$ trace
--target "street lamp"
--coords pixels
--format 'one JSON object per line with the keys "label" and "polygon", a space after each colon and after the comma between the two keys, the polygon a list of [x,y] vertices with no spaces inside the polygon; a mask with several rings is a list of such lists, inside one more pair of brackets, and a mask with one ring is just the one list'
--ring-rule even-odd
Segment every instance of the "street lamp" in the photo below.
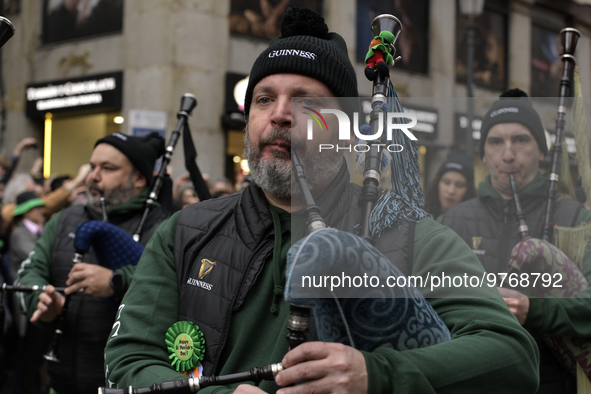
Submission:
{"label": "street lamp", "polygon": [[473,84],[474,73],[473,69],[474,57],[475,26],[474,19],[482,14],[485,0],[459,0],[460,13],[467,18],[467,23],[466,27],[467,33],[467,60],[466,64],[467,72],[467,88],[468,106],[467,110],[468,114],[468,125],[466,133],[466,149],[469,157],[473,158],[473,129],[472,129],[474,106],[473,99],[474,95]]}

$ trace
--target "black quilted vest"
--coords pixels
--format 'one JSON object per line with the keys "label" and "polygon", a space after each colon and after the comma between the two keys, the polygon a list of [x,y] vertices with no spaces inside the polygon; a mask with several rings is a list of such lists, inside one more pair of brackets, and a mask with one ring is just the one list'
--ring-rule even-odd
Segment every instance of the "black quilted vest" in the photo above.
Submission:
{"label": "black quilted vest", "polygon": [[[64,332],[61,336],[59,344],[59,363],[48,362],[48,370],[51,380],[51,386],[58,394],[73,394],[96,393],[97,387],[104,386],[104,349],[115,318],[116,304],[114,300],[77,294],[72,296],[66,319]],[[78,225],[90,220],[101,220],[100,215],[84,206],[79,205],[68,208],[61,213],[56,230],[50,267],[51,283],[55,286],[64,286],[72,266],[72,259],[74,255],[74,242],[75,230]],[[116,225],[131,234],[135,231],[144,209],[114,213],[109,219],[111,223]],[[145,245],[159,224],[167,216],[160,207],[150,211],[140,242]],[[98,264],[92,250],[85,254],[83,261],[90,264]]]}
{"label": "black quilted vest", "polygon": [[[486,271],[495,273],[506,272],[512,249],[521,239],[514,200],[505,200],[488,197],[471,199],[450,209],[443,217],[442,224],[447,225],[463,238],[473,250],[483,265]],[[531,237],[542,238],[542,228],[546,211],[547,199],[542,196],[525,195],[519,197]],[[555,206],[554,221],[558,226],[573,227],[582,206],[579,202],[571,200],[558,200]]]}
{"label": "black quilted vest", "polygon": [[[204,375],[211,375],[220,371],[219,359],[229,332],[233,312],[239,310],[249,290],[257,279],[267,259],[273,252],[274,229],[272,217],[262,190],[251,184],[243,192],[189,206],[181,212],[176,226],[174,254],[179,288],[179,319],[194,322],[203,331],[205,339],[205,357],[202,362]],[[360,187],[349,183],[349,175],[344,167],[325,193],[316,201],[328,226],[351,232],[359,221],[360,214],[358,206]],[[414,224],[404,221],[400,228],[386,230],[375,242],[375,246],[405,274],[410,274],[412,265],[414,236]],[[213,267],[206,273],[208,267]]]}
{"label": "black quilted vest", "polygon": [[[442,223],[450,227],[464,239],[476,254],[487,272],[501,273],[506,272],[512,249],[521,239],[514,200],[505,200],[488,198],[475,198],[454,207],[444,214]],[[538,394],[570,393],[576,392],[576,380],[561,365],[544,342],[540,333],[532,329],[527,330],[535,339],[540,352],[540,376],[541,380]],[[542,228],[545,216],[547,201],[546,196],[520,195],[520,201],[531,236],[542,239]],[[582,205],[574,200],[558,200],[555,206],[554,221],[559,226],[570,227],[574,226]]]}

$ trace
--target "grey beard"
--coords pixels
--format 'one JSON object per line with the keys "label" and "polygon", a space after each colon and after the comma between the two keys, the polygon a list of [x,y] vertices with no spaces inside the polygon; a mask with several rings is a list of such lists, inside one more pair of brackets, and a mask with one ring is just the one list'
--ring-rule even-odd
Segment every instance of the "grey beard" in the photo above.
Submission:
{"label": "grey beard", "polygon": [[90,192],[91,187],[97,190],[103,191],[105,199],[105,203],[106,211],[109,212],[125,203],[135,196],[135,190],[133,182],[133,172],[126,181],[117,187],[109,191],[105,191],[101,189],[94,183],[87,185],[88,206],[97,211],[100,212],[102,211],[100,199]]}
{"label": "grey beard", "polygon": [[[297,147],[306,147],[303,143],[292,143],[290,130],[286,128],[280,129],[273,129],[269,136],[261,140],[258,146],[253,146],[249,139],[249,128],[247,124],[244,137],[245,153],[254,183],[272,196],[280,200],[299,199],[302,195],[300,187],[292,173],[291,162],[285,161],[287,155],[281,152],[275,153],[272,159],[262,159],[260,153],[265,144],[278,140],[282,140],[290,144],[293,150]],[[302,161],[309,187],[312,192],[318,190],[332,181],[338,173],[343,161],[341,153],[332,150],[327,152],[309,152]]]}

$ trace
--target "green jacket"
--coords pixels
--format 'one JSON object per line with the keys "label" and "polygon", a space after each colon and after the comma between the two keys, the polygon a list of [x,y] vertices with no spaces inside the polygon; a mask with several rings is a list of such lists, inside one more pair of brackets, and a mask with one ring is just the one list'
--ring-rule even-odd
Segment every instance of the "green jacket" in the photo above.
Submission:
{"label": "green jacket", "polygon": [[[552,336],[570,336],[591,337],[591,288],[579,293],[576,297],[568,299],[548,298],[530,298],[530,308],[524,326]],[[513,204],[512,201],[503,200],[502,196],[493,188],[489,174],[478,187],[478,198],[459,204],[445,213],[442,223],[448,225],[465,239],[479,234],[464,234],[465,230],[459,225],[462,220],[457,221],[457,217],[463,213],[468,216],[467,207],[479,200],[486,205],[496,204],[498,206]],[[535,179],[518,193],[523,210],[529,209],[529,203],[541,205],[536,212],[545,211],[543,207],[549,186],[549,180],[539,171]],[[582,273],[590,284],[591,282],[591,246],[588,244],[582,268]],[[591,211],[581,208],[575,221],[575,226],[591,222]],[[534,226],[525,218],[532,236],[540,236],[538,226]],[[538,214],[535,219],[539,221],[544,221]],[[515,245],[519,240],[518,236],[511,244]],[[514,213],[510,219],[517,223]]]}
{"label": "green jacket", "polygon": [[[381,348],[371,353],[364,353],[368,373],[369,393],[472,393],[476,388],[483,393],[494,393],[511,391],[534,392],[538,381],[537,369],[538,355],[534,341],[518,324],[494,289],[483,288],[481,293],[485,298],[429,299],[432,305],[442,318],[452,333],[452,340],[432,347],[399,352],[389,348]],[[177,214],[161,225],[146,247],[130,288],[123,300],[121,309],[105,350],[106,384],[111,387],[149,387],[152,383],[186,378],[171,367],[164,339],[167,329],[179,319],[178,288],[173,254]],[[235,313],[228,341],[224,350],[221,374],[246,371],[253,367],[279,362],[287,350],[285,323],[288,307],[287,303],[280,299],[278,315],[270,314],[273,289],[273,264],[269,261],[254,287],[248,294],[241,309]],[[415,229],[413,275],[439,274],[447,269],[481,276],[483,271],[477,260],[461,239],[447,228],[438,224],[429,217],[418,222]],[[222,387],[211,387],[199,391],[203,393],[231,393],[234,388]],[[273,382],[261,384],[262,389],[273,392],[277,389]]]}
{"label": "green jacket", "polygon": [[[19,271],[18,283],[22,285],[42,285],[51,283],[51,279],[49,262],[52,260],[52,255],[57,226],[63,211],[58,213],[51,219],[46,224],[42,235],[37,242],[33,251],[21,267]],[[130,200],[118,207],[113,209],[109,214],[110,218],[115,219],[122,213],[126,213],[130,211],[135,211],[139,212],[143,211],[149,190],[145,190]],[[36,308],[39,292],[25,293],[24,297],[26,309],[23,310],[30,319]],[[124,289],[128,288],[133,276],[136,267],[132,265],[128,265],[116,270],[123,275]],[[123,295],[124,291],[120,294],[116,294],[120,299]]]}
{"label": "green jacket", "polygon": [[[48,371],[52,387],[61,394],[75,394],[96,393],[96,388],[104,382],[104,372],[102,367],[104,359],[104,348],[117,311],[117,303],[112,299],[78,294],[71,297],[67,314],[63,320],[58,355],[60,362],[48,364]],[[19,272],[19,283],[25,285],[44,285],[65,286],[72,264],[74,253],[74,233],[78,225],[90,220],[100,220],[100,214],[88,208],[78,205],[66,209],[55,218],[49,221],[42,236],[29,256],[23,263]],[[144,205],[148,192],[147,188],[145,191],[109,213],[109,222],[130,234],[137,228],[144,211]],[[146,243],[159,223],[167,216],[160,207],[151,211],[142,234],[142,243]],[[29,318],[36,309],[39,292],[24,294],[22,303]],[[124,287],[120,293],[115,295],[121,297],[131,280],[135,266],[127,265],[119,270],[123,275]],[[90,264],[98,264],[94,253],[87,253],[84,257],[84,261]],[[50,325],[55,326],[57,319]]]}

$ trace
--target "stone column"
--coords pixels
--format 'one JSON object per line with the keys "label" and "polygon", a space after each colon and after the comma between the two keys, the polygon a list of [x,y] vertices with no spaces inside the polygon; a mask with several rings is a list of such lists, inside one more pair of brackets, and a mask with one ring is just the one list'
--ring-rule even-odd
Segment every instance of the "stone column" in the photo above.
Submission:
{"label": "stone column", "polygon": [[529,94],[531,90],[531,45],[532,27],[530,9],[534,1],[526,0],[511,1],[510,7],[508,33],[508,85],[510,88],[517,87],[525,91]]}
{"label": "stone column", "polygon": [[[456,0],[431,0],[430,5],[429,57],[429,74],[431,78],[431,96],[443,98],[437,101],[439,105],[438,134],[437,143],[451,146],[454,142],[454,114],[458,100],[443,100],[446,98],[457,97],[455,74],[456,47],[455,43],[456,25]],[[442,151],[440,155],[441,160],[445,157],[446,152]]]}
{"label": "stone column", "polygon": [[[229,32],[228,23],[229,1],[204,0],[197,2],[189,0],[176,0],[164,2],[153,0],[127,0],[125,7],[124,34],[124,114],[134,108],[166,111],[168,115],[167,141],[176,124],[181,98],[184,93],[191,93],[196,96],[198,103],[189,120],[198,154],[198,164],[201,170],[214,176],[223,176],[225,161],[225,140],[219,116],[223,111],[225,87],[226,60],[229,44]],[[175,177],[185,172],[182,139],[177,145],[172,161]]]}

